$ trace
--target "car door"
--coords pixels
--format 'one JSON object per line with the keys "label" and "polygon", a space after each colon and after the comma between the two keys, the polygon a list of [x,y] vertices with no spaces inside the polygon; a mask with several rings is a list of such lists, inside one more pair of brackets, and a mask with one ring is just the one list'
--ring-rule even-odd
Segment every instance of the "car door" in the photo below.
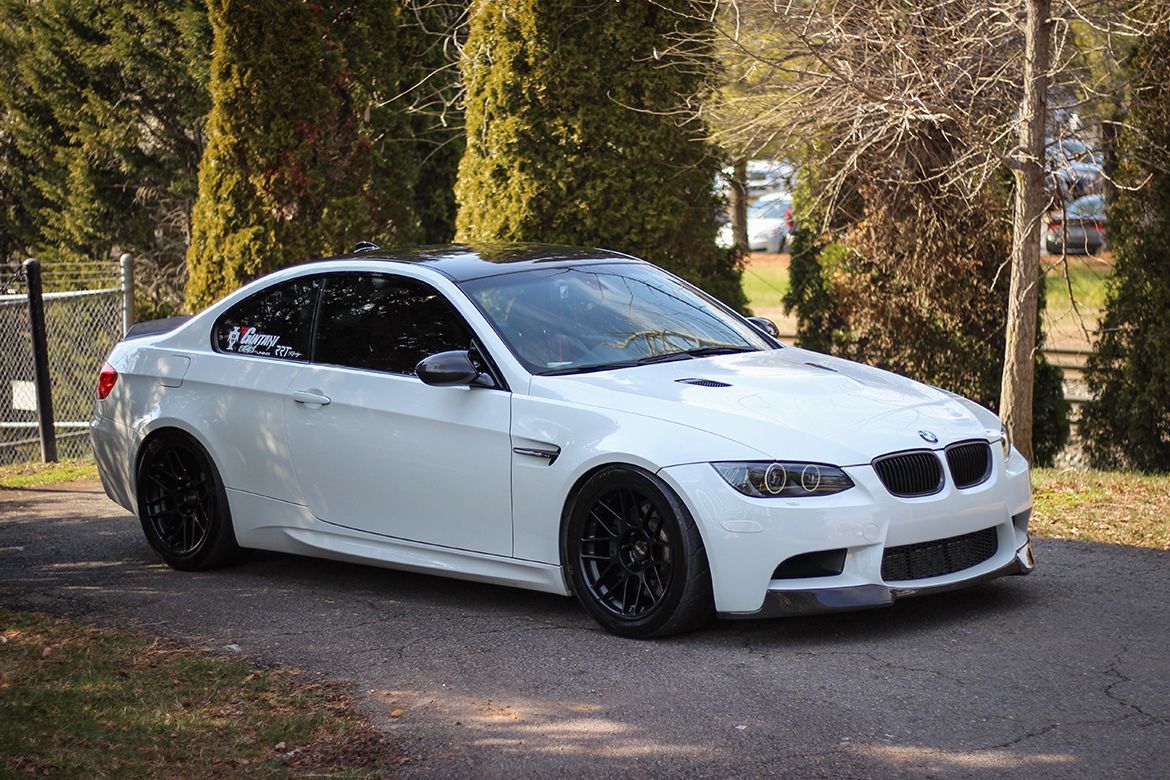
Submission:
{"label": "car door", "polygon": [[437,387],[425,385],[413,372],[419,360],[436,352],[469,348],[474,335],[463,318],[441,293],[423,281],[389,273],[355,272],[325,276],[320,300],[312,365],[303,367],[291,385],[285,405],[287,435],[296,477],[310,510],[324,522],[390,537],[500,555],[512,555],[510,476],[510,395],[506,390],[480,387]]}
{"label": "car door", "polygon": [[211,336],[211,349],[198,355],[183,378],[183,392],[175,398],[186,404],[184,414],[208,440],[226,487],[294,503],[303,500],[293,475],[284,434],[283,406],[290,383],[308,361],[312,334],[312,323],[320,278],[301,277],[271,286],[233,305],[215,321]]}

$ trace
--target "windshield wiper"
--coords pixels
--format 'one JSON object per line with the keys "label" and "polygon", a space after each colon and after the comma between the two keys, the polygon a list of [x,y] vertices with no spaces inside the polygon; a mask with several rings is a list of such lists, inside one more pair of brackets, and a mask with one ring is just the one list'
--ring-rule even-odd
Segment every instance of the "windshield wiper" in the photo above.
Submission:
{"label": "windshield wiper", "polygon": [[667,362],[721,354],[732,354],[753,351],[758,351],[753,347],[738,345],[709,345],[680,351],[647,356],[636,360],[637,364],[645,364]]}
{"label": "windshield wiper", "polygon": [[576,366],[537,372],[541,376],[558,376],[594,372],[620,368],[633,367],[642,364],[638,361],[618,361],[614,362]]}
{"label": "windshield wiper", "polygon": [[732,354],[759,351],[756,347],[737,345],[712,345],[686,350],[685,354],[694,357],[725,354]]}
{"label": "windshield wiper", "polygon": [[548,370],[538,373],[542,376],[556,376],[595,372],[599,371],[667,362],[686,360],[696,357],[757,351],[754,347],[747,346],[727,345],[713,345],[675,352],[657,354],[645,356],[634,360],[618,361],[608,363],[577,366]]}

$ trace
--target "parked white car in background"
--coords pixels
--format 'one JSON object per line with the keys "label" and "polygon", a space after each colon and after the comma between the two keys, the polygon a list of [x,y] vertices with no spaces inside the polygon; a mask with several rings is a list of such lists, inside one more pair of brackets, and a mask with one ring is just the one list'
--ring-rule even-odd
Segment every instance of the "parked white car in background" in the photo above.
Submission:
{"label": "parked white car in background", "polygon": [[[775,254],[783,251],[789,234],[793,226],[792,202],[791,195],[785,192],[773,192],[761,196],[747,207],[747,226],[749,249],[753,251],[761,251]],[[721,228],[717,240],[718,245],[727,248],[733,246],[732,225],[726,222]]]}
{"label": "parked white car in background", "polygon": [[952,394],[872,368],[787,346],[693,287],[644,261],[608,251],[528,245],[484,245],[368,254],[295,266],[253,282],[190,319],[138,325],[112,352],[100,376],[91,434],[103,483],[109,496],[139,517],[148,542],[176,569],[205,569],[233,561],[241,546],[334,558],[573,595],[604,628],[627,637],[658,636],[699,627],[714,616],[759,617],[888,605],[898,598],[1031,571],[1029,469],[991,412]]}

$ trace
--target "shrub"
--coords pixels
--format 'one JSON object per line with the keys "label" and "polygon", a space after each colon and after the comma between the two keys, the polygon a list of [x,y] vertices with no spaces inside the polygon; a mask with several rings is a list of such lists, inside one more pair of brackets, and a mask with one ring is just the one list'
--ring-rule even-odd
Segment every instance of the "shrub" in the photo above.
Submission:
{"label": "shrub", "polygon": [[[849,210],[824,237],[817,237],[808,226],[824,222],[814,207],[800,211],[807,216],[794,238],[790,286],[784,305],[798,316],[798,337],[802,346],[888,369],[969,397],[992,411],[997,410],[1003,361],[1008,279],[1000,271],[1009,247],[1008,223],[998,215],[991,192],[981,207],[922,187],[914,188],[870,182],[853,190]],[[1037,464],[1050,463],[1069,438],[1068,405],[1063,396],[1061,372],[1038,352],[1034,402],[1034,458]],[[806,193],[797,192],[798,206],[809,201]]]}
{"label": "shrub", "polygon": [[1096,466],[1158,472],[1170,472],[1170,242],[1170,31],[1165,30],[1142,45],[1130,64],[1132,99],[1129,120],[1119,139],[1122,161],[1118,176],[1122,185],[1108,219],[1115,266],[1096,350],[1087,363],[1086,377],[1092,399],[1083,409],[1080,431],[1086,450]]}

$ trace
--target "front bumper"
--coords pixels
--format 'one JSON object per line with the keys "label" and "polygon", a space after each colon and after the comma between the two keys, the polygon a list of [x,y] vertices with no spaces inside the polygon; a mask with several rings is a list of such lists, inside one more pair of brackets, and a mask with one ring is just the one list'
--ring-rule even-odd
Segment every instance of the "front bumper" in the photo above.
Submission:
{"label": "front bumper", "polygon": [[[1026,574],[1034,567],[1028,535],[1031,504],[1030,477],[1026,461],[1016,451],[1008,461],[996,450],[991,477],[979,486],[960,490],[951,483],[950,475],[939,494],[916,498],[896,498],[887,491],[870,465],[844,467],[855,487],[835,495],[809,499],[759,499],[746,497],[731,488],[708,463],[693,463],[662,469],[658,475],[670,484],[687,505],[697,523],[707,552],[717,613],[725,617],[762,617],[888,606],[897,598],[967,586],[1010,574]],[[995,553],[966,568],[920,579],[885,581],[882,574],[886,549],[935,542],[994,529]],[[831,553],[844,554],[836,573],[790,576],[781,565],[796,557]]]}
{"label": "front bumper", "polygon": [[842,611],[860,610],[891,606],[896,599],[912,596],[932,594],[970,586],[1004,576],[1029,574],[1036,567],[1030,541],[1016,551],[1015,557],[999,569],[956,582],[922,587],[893,587],[882,584],[872,584],[831,588],[818,588],[790,591],[768,589],[763,607],[752,613],[725,613],[723,617],[739,619],[774,618]]}

